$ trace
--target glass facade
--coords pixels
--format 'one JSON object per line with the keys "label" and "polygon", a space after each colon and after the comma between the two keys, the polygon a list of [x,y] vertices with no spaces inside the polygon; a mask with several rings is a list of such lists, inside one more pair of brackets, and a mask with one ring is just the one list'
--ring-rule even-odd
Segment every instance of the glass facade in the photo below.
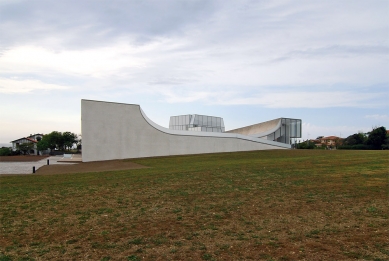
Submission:
{"label": "glass facade", "polygon": [[225,132],[225,128],[223,118],[203,115],[192,114],[190,115],[170,116],[169,129],[178,130],[200,131],[207,132]]}
{"label": "glass facade", "polygon": [[301,138],[301,132],[302,128],[301,127],[302,123],[301,119],[300,119],[281,118],[281,126],[274,132],[268,135],[267,134],[267,139],[288,144],[292,144],[291,139],[294,138]]}

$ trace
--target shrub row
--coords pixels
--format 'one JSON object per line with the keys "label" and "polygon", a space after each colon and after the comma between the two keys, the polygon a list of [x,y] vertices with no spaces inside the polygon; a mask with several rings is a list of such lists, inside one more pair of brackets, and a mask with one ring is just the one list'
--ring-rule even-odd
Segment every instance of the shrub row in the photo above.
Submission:
{"label": "shrub row", "polygon": [[347,145],[339,146],[338,149],[349,150],[373,150],[374,148],[373,146],[369,145],[362,144],[359,144],[355,145]]}
{"label": "shrub row", "polygon": [[0,156],[7,156],[20,155],[20,151],[18,150],[14,151],[13,152],[11,148],[6,147],[2,147],[1,149],[0,147]]}

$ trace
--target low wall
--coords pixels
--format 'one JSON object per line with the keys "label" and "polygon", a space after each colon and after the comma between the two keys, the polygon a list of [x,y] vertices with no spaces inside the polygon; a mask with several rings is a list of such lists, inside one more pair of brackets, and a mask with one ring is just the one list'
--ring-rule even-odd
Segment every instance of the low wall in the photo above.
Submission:
{"label": "low wall", "polygon": [[82,100],[81,105],[83,154],[82,158],[84,162],[131,158],[177,155],[209,153],[277,149],[288,149],[291,145],[238,134],[184,131],[172,130],[160,126],[151,121],[143,112],[139,105],[126,104],[96,101],[86,100]]}

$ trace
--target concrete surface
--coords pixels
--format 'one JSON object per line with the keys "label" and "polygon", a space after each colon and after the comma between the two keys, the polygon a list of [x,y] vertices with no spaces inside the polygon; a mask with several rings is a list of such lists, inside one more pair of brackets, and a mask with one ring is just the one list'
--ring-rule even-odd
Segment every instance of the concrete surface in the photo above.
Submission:
{"label": "concrete surface", "polygon": [[[74,162],[75,163],[82,162],[82,155],[80,154],[64,154],[64,157],[56,162],[61,163],[65,162],[70,163]],[[65,156],[66,155],[68,156]]]}
{"label": "concrete surface", "polygon": [[62,157],[64,156],[51,156],[53,157],[46,158],[39,161],[31,162],[0,162],[0,175],[9,174],[33,174],[32,171],[33,166],[35,166],[36,170],[41,167],[45,165],[47,165],[47,159],[49,159],[49,161],[50,165],[61,164],[65,165],[66,164],[76,164],[74,163],[63,163],[59,161],[64,158]]}

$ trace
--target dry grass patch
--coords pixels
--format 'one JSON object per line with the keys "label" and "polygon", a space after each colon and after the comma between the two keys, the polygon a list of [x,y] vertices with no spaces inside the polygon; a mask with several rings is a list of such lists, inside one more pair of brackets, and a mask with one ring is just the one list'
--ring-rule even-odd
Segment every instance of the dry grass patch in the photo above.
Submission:
{"label": "dry grass patch", "polygon": [[388,153],[384,151],[292,151],[265,151],[138,159],[133,162],[152,168],[81,174],[23,176],[0,178],[1,186],[1,217],[0,260],[39,260],[43,259],[76,260],[82,259],[99,260],[217,260],[387,260],[389,253],[388,226]]}
{"label": "dry grass patch", "polygon": [[146,168],[145,166],[138,164],[125,160],[108,160],[110,161],[88,162],[80,162],[73,164],[66,164],[68,163],[61,164],[47,165],[43,166],[37,170],[37,174],[42,175],[68,174],[73,173],[101,172],[108,171],[128,170],[135,169]]}

